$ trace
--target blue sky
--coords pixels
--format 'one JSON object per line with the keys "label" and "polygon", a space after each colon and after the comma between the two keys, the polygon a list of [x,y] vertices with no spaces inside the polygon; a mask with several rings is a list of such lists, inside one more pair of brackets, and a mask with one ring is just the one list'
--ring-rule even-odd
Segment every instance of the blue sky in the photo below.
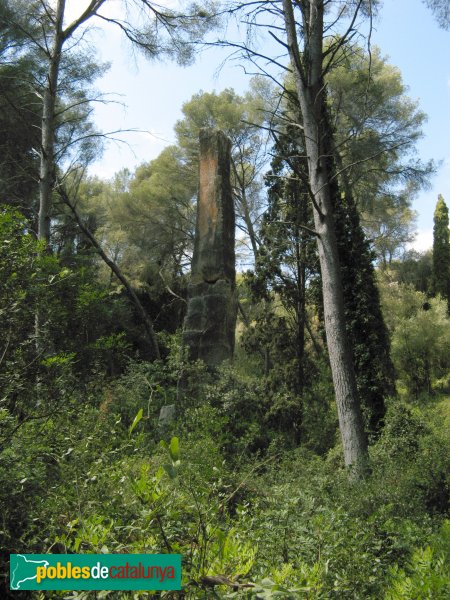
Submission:
{"label": "blue sky", "polygon": [[431,158],[443,162],[436,175],[432,178],[430,190],[422,191],[414,202],[414,207],[419,213],[418,223],[419,234],[417,242],[418,247],[432,244],[433,214],[438,194],[442,194],[450,206],[450,31],[445,31],[439,28],[430,10],[419,0],[385,0],[373,39],[385,55],[389,56],[390,62],[400,69],[404,82],[408,87],[408,94],[411,98],[419,101],[419,106],[428,116],[428,120],[424,127],[424,138],[418,143],[418,153],[425,161]]}
{"label": "blue sky", "polygon": [[[111,62],[111,68],[97,84],[99,90],[113,94],[112,98],[125,104],[98,105],[95,113],[97,126],[104,131],[135,128],[142,131],[121,135],[131,146],[110,142],[101,160],[92,165],[91,172],[107,179],[124,166],[133,169],[136,165],[154,159],[166,145],[174,141],[173,125],[181,116],[181,105],[201,89],[205,91],[220,90],[233,86],[240,94],[247,89],[249,78],[237,64],[229,63],[218,69],[227,54],[216,49],[200,55],[195,65],[185,68],[169,63],[149,62],[134,54],[118,31],[109,28],[96,31],[95,38],[100,60]],[[420,0],[385,0],[375,24],[371,42],[380,47],[383,54],[389,57],[389,62],[399,68],[411,98],[419,101],[420,108],[429,116],[424,128],[424,137],[418,144],[418,153],[423,160],[434,159],[442,164],[432,180],[430,189],[421,192],[412,205],[418,212],[418,236],[414,246],[420,249],[430,246],[432,239],[433,213],[439,192],[450,204],[450,33],[439,28],[432,14]],[[68,7],[78,12],[83,4],[80,0],[71,0]],[[110,0],[109,10],[116,10],[114,0]]]}

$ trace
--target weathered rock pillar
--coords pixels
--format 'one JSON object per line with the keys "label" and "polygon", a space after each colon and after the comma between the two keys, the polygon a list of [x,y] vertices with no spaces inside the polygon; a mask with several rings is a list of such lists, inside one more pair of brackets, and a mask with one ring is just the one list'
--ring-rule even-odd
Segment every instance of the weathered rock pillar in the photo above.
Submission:
{"label": "weathered rock pillar", "polygon": [[235,214],[230,179],[230,141],[221,131],[212,129],[201,129],[200,134],[199,191],[191,282],[188,288],[188,305],[183,337],[191,359],[201,359],[210,366],[215,366],[224,360],[233,357],[237,306],[235,286]]}

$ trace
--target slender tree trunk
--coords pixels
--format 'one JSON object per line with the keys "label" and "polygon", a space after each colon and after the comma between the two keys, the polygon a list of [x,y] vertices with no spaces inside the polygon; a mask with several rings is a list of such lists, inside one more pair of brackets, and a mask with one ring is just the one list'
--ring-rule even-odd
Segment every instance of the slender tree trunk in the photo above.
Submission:
{"label": "slender tree trunk", "polygon": [[73,35],[77,28],[92,17],[106,0],[91,0],[81,15],[65,29],[63,29],[66,0],[57,0],[54,15],[52,19],[53,33],[51,48],[47,50],[48,64],[46,83],[43,95],[43,105],[41,134],[39,196],[38,239],[45,240],[48,247],[50,240],[50,227],[52,203],[52,195],[55,177],[55,135],[57,123],[56,114],[56,106],[58,95],[58,81],[63,45]]}
{"label": "slender tree trunk", "polygon": [[245,189],[245,184],[239,176],[235,161],[232,158],[231,162],[235,178],[238,185],[236,195],[241,208],[242,214],[247,230],[254,257],[255,265],[255,271],[257,267],[257,261],[258,247],[256,235],[253,223],[251,219],[250,211]]}
{"label": "slender tree trunk", "polygon": [[333,217],[333,211],[328,182],[331,175],[323,150],[322,137],[324,132],[322,120],[324,113],[324,101],[322,72],[323,32],[323,0],[311,0],[302,7],[305,42],[305,52],[301,55],[298,44],[292,0],[283,0],[283,6],[289,53],[293,69],[295,84],[303,120],[304,136],[308,165],[308,173],[322,279],[325,328],[344,452],[345,465],[352,468],[351,473],[356,478],[362,477],[368,466],[367,444],[360,407],[351,351],[346,330],[342,282]]}
{"label": "slender tree trunk", "polygon": [[258,251],[258,247],[256,239],[256,235],[251,217],[245,192],[246,191],[242,188],[239,200],[242,209],[244,221],[246,225],[255,262],[255,270],[256,268],[256,264]]}
{"label": "slender tree trunk", "polygon": [[305,313],[306,309],[305,294],[306,283],[305,268],[305,262],[302,255],[302,251],[300,239],[301,232],[297,228],[297,240],[295,244],[296,260],[297,274],[296,272],[297,286],[297,307],[296,305],[297,321],[296,350],[297,360],[298,392],[300,395],[304,387],[304,378],[305,346]]}
{"label": "slender tree trunk", "polygon": [[[45,88],[43,94],[39,179],[39,203],[38,226],[38,239],[45,242],[46,251],[50,251],[50,229],[53,187],[55,174],[55,166],[54,153],[56,122],[55,114],[58,89],[58,80],[62,49],[64,41],[63,28],[65,5],[65,0],[58,0],[53,23],[54,30],[52,44],[48,52],[48,68]],[[41,307],[37,307],[35,318],[35,330],[36,348],[38,355],[52,349],[52,340],[45,340],[45,324],[43,320]]]}
{"label": "slender tree trunk", "polygon": [[39,197],[38,239],[43,240],[49,245],[50,235],[51,203],[55,172],[54,149],[56,123],[55,114],[58,86],[58,80],[62,49],[64,41],[63,28],[63,23],[65,7],[65,0],[58,0],[56,8],[54,27],[54,34],[52,46],[48,53],[49,65],[46,84],[43,96],[43,105],[41,139],[40,164]]}

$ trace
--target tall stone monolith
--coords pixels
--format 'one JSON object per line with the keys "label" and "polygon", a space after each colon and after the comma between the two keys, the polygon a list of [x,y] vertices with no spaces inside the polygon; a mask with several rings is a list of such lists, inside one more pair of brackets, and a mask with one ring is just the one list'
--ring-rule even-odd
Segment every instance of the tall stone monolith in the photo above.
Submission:
{"label": "tall stone monolith", "polygon": [[184,326],[183,340],[189,349],[189,355],[192,360],[201,359],[210,366],[217,366],[220,362],[233,357],[237,307],[235,276],[235,213],[230,178],[231,157],[230,152],[230,141],[221,131],[213,129],[201,129],[200,134],[199,191],[194,250],[193,254],[191,282],[188,288],[188,306]]}

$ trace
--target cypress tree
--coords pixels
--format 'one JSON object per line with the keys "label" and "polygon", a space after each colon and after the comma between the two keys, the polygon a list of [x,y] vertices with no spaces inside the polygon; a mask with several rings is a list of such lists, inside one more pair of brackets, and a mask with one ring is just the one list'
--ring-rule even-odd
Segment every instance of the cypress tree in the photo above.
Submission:
{"label": "cypress tree", "polygon": [[373,262],[375,258],[361,226],[356,203],[348,192],[335,201],[334,211],[336,231],[343,282],[347,332],[351,342],[357,383],[366,429],[370,436],[376,434],[383,425],[385,412],[385,397],[394,394],[394,369],[390,357],[390,342],[382,314],[379,293],[376,282]]}
{"label": "cypress tree", "polygon": [[439,195],[434,215],[433,246],[433,290],[435,294],[440,294],[447,301],[448,307],[448,312],[450,315],[450,252],[449,229],[449,211],[442,195]]}
{"label": "cypress tree", "polygon": [[299,173],[305,169],[304,159],[300,158],[301,152],[289,127],[285,132],[279,136],[275,144],[271,170],[266,176],[266,182],[268,189],[268,206],[262,222],[261,233],[262,246],[258,258],[256,277],[253,284],[258,283],[262,289],[270,289],[278,294],[286,310],[294,315],[295,331],[294,339],[296,364],[293,390],[300,395],[307,380],[305,347],[306,309],[308,290],[312,282],[318,275],[318,261],[314,236],[311,232],[313,227],[311,208],[307,191],[299,181]]}
{"label": "cypress tree", "polygon": [[326,109],[323,117],[328,135],[325,143],[328,148],[329,169],[331,173],[340,172],[340,177],[333,177],[329,183],[333,206],[333,212],[343,287],[346,327],[352,349],[353,359],[358,391],[366,429],[369,436],[376,436],[384,424],[385,408],[385,398],[395,393],[395,372],[390,356],[390,341],[382,313],[374,266],[375,254],[371,248],[361,225],[357,206],[338,152],[334,150],[332,143],[333,137],[330,115]]}
{"label": "cypress tree", "polygon": [[[313,362],[308,343],[308,338],[319,356],[321,351],[308,322],[307,305],[316,300],[316,288],[321,286],[315,237],[310,228],[314,228],[308,192],[301,180],[301,174],[305,172],[303,149],[299,148],[293,128],[286,126],[277,131],[271,168],[266,175],[267,197],[267,209],[263,217],[259,234],[260,242],[254,272],[247,273],[246,278],[254,299],[261,302],[261,309],[254,319],[256,326],[248,329],[244,338],[244,346],[251,351],[257,350],[264,356],[265,380],[268,397],[272,397],[271,415],[269,423],[279,428],[291,443],[298,444],[308,438],[310,432],[304,422],[305,414],[309,409],[304,402],[313,402],[313,396],[308,393],[315,378],[319,376],[320,366]],[[280,404],[277,394],[281,389],[291,399]],[[284,309],[280,314],[276,308],[280,302]]]}

